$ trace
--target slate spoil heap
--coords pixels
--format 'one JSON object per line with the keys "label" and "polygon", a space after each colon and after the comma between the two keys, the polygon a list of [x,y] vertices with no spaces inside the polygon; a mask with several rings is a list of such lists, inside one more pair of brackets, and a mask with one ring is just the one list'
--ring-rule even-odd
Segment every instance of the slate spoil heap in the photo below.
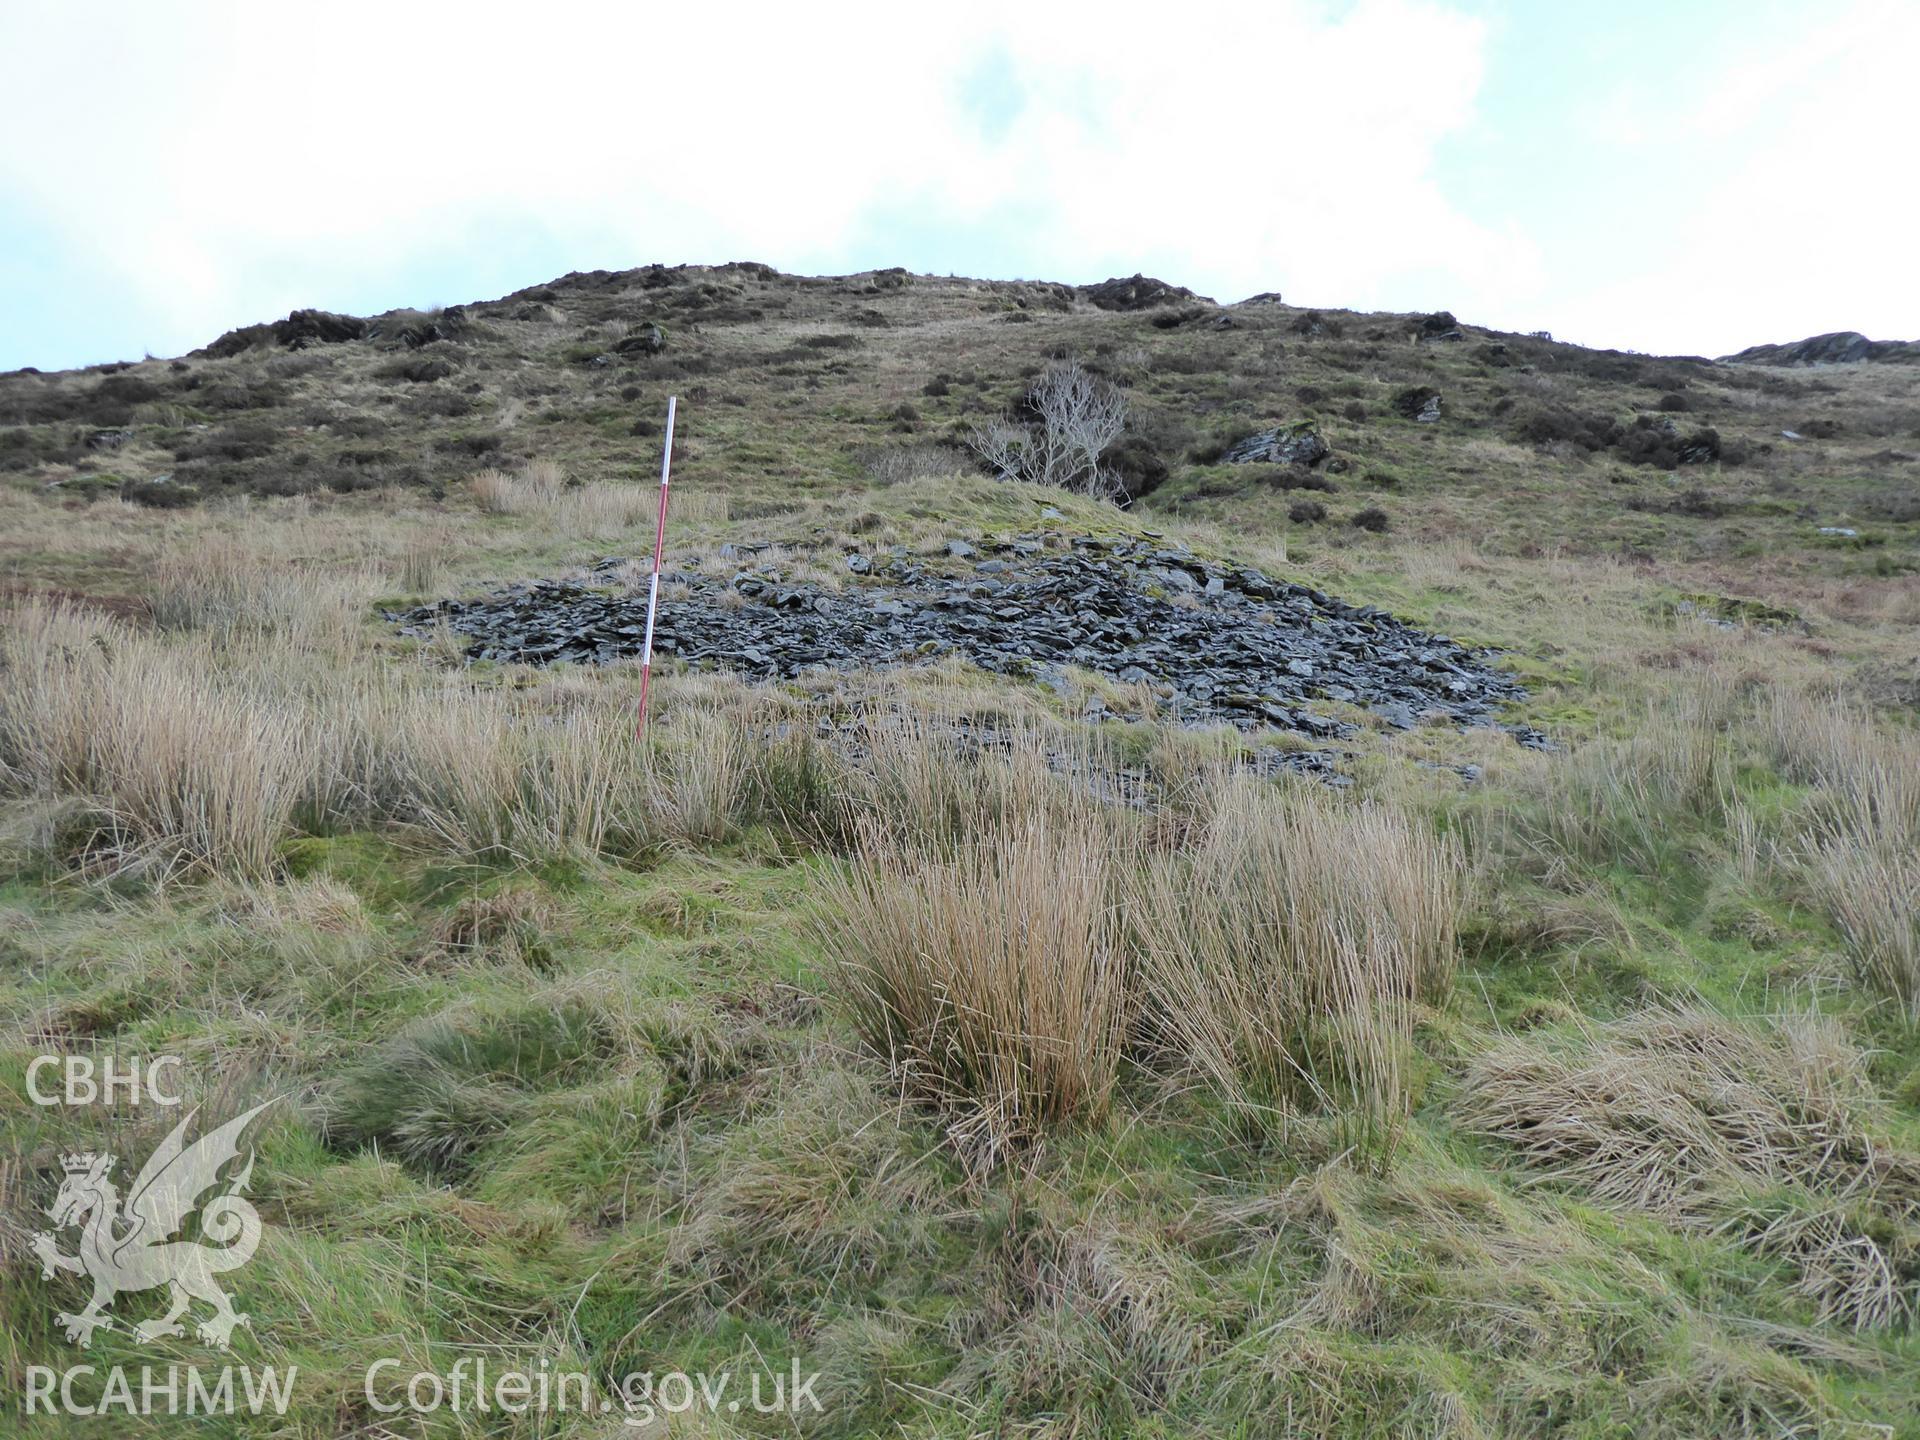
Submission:
{"label": "slate spoil heap", "polygon": [[[1351,728],[1309,707],[1318,700],[1355,704],[1404,729],[1435,715],[1461,725],[1492,725],[1494,708],[1525,693],[1513,678],[1490,667],[1490,656],[1413,628],[1375,608],[1355,606],[1250,568],[1213,566],[1187,551],[1141,541],[1025,534],[976,548],[963,540],[949,542],[947,560],[971,565],[972,575],[955,578],[933,573],[903,549],[844,557],[853,581],[840,592],[785,581],[772,570],[745,568],[725,577],[693,571],[673,575],[688,593],[660,607],[655,654],[763,679],[918,662],[957,651],[985,670],[1066,686],[1065,666],[1157,688],[1180,719],[1278,727],[1324,738]],[[470,658],[535,664],[611,662],[639,654],[645,631],[645,595],[610,592],[583,579],[534,581],[474,600],[451,600],[388,615],[406,634],[425,637],[442,625],[469,639]],[[721,563],[738,565],[758,547],[723,549]],[[1536,730],[1508,726],[1524,744],[1544,743]],[[626,563],[610,557],[593,568],[603,576]],[[1095,700],[1088,718],[1104,718],[1104,707]]]}

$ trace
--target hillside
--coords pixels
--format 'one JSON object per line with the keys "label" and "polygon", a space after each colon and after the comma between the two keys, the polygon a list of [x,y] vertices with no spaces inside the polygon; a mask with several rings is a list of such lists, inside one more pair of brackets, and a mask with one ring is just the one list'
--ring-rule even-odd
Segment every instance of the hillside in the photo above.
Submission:
{"label": "hillside", "polygon": [[[188,358],[60,375],[0,376],[5,469],[82,496],[106,490],[157,507],[232,494],[325,495],[407,486],[436,496],[483,465],[550,459],[575,477],[645,478],[668,391],[688,400],[682,482],[692,491],[751,489],[756,504],[842,494],[878,465],[890,475],[947,461],[915,445],[958,443],[971,425],[1007,408],[1051,354],[1077,354],[1129,387],[1134,411],[1120,463],[1130,490],[1150,492],[1152,511],[1277,530],[1294,497],[1271,467],[1244,473],[1216,464],[1229,443],[1270,425],[1312,419],[1331,446],[1332,523],[1377,504],[1403,534],[1709,560],[1821,550],[1819,527],[1867,528],[1910,521],[1920,452],[1911,373],[1896,365],[1823,366],[1815,373],[1601,352],[1457,324],[1452,317],[1307,312],[1267,299],[1224,308],[1156,283],[1117,290],[911,276],[901,272],[805,280],[742,264],[574,275],[488,303],[362,319],[308,312],[220,337]],[[1439,390],[1439,421],[1417,424],[1421,387]]]}
{"label": "hillside", "polygon": [[[226,1359],[300,1369],[284,1420],[143,1418],[126,1432],[302,1435],[1920,1435],[1920,372],[1893,350],[1782,344],[1722,360],[1599,352],[1455,318],[1215,302],[1141,275],[1092,287],[880,273],[808,279],[736,264],[576,274],[489,302],[363,318],[302,310],[175,358],[0,379],[0,1129],[0,1375],[18,1393],[31,1366],[209,1360],[208,1335],[132,1336],[162,1302],[129,1293],[84,1352],[66,1330],[87,1289],[33,1248],[73,1151],[144,1157],[179,1117],[128,1104],[69,1112],[32,1103],[25,1074],[40,1054],[177,1056],[189,1101],[222,1118],[273,1098],[250,1187],[265,1230],[233,1290],[251,1316]],[[821,1373],[817,1413],[413,1415],[365,1367],[382,1355],[443,1375],[473,1357],[586,1372],[600,1400],[637,1372]],[[1068,370],[1126,415],[1078,490],[995,477],[972,443],[996,420],[1044,429],[1037,387]],[[667,396],[680,397],[655,709],[636,740],[637,641]]]}

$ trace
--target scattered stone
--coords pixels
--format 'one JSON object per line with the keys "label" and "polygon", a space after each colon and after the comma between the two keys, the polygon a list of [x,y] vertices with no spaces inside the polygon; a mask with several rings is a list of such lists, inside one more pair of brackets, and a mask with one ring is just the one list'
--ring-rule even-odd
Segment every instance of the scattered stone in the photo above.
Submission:
{"label": "scattered stone", "polygon": [[1825,526],[1819,527],[1818,534],[1825,536],[1847,538],[1856,538],[1858,534],[1857,529],[1846,527]]}
{"label": "scattered stone", "polygon": [[1397,392],[1390,403],[1395,412],[1404,418],[1419,423],[1435,423],[1440,419],[1442,406],[1441,394],[1437,389],[1427,386],[1411,386]]}
{"label": "scattered stone", "polygon": [[87,448],[95,450],[114,450],[130,442],[134,437],[134,432],[130,429],[102,429],[91,432],[87,437],[85,443]]}
{"label": "scattered stone", "polygon": [[1307,776],[1337,789],[1353,786],[1353,777],[1337,768],[1340,757],[1333,751],[1323,749],[1288,750],[1273,746],[1261,746],[1255,750],[1244,766],[1262,779],[1284,774]]}
{"label": "scattered stone", "polygon": [[643,327],[630,333],[615,344],[614,351],[619,354],[656,354],[665,349],[666,337],[662,328],[657,324]]}
{"label": "scattered stone", "polygon": [[1221,456],[1221,464],[1265,463],[1289,465],[1296,464],[1311,468],[1327,458],[1331,451],[1311,420],[1302,420],[1257,433],[1231,445]]}
{"label": "scattered stone", "polygon": [[1459,777],[1465,785],[1477,784],[1483,776],[1483,768],[1477,764],[1465,763],[1450,763],[1418,760],[1414,762],[1418,768],[1438,772],[1450,773]]}
{"label": "scattered stone", "polygon": [[[687,593],[660,611],[655,651],[698,668],[734,670],[762,679],[789,679],[812,670],[867,668],[960,654],[990,673],[1039,678],[1049,666],[1075,666],[1122,683],[1150,685],[1181,720],[1279,727],[1326,738],[1346,734],[1351,727],[1312,708],[1319,701],[1368,708],[1399,729],[1433,716],[1461,725],[1494,725],[1496,708],[1525,694],[1516,679],[1491,667],[1492,656],[1413,628],[1375,608],[1355,606],[1248,567],[1220,567],[1158,541],[1078,536],[1067,552],[1048,550],[1040,533],[995,541],[995,555],[971,575],[954,580],[929,573],[905,557],[839,592],[785,582],[775,570],[741,570],[729,577],[690,572],[671,576]],[[638,655],[645,631],[645,599],[576,581],[544,579],[471,600],[451,600],[388,615],[410,635],[429,637],[443,625],[468,639],[471,659],[537,664],[613,662]],[[946,547],[954,559],[973,556],[974,546],[956,539]],[[757,604],[726,603],[729,590]]]}
{"label": "scattered stone", "polygon": [[1729,629],[1742,625],[1750,625],[1765,629],[1788,627],[1805,628],[1805,618],[1794,610],[1751,598],[1694,592],[1683,594],[1673,607],[1674,613],[1699,619]]}
{"label": "scattered stone", "polygon": [[1457,320],[1450,312],[1440,311],[1427,315],[1420,320],[1417,332],[1419,339],[1424,342],[1452,342],[1464,340],[1464,336]]}

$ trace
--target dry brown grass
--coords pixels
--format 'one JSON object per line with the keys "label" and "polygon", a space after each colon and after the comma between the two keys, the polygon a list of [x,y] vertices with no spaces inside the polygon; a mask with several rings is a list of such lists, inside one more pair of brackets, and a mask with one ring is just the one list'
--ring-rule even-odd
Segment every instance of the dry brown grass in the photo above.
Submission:
{"label": "dry brown grass", "polygon": [[[1920,1253],[1920,1158],[1883,1142],[1873,1127],[1874,1101],[1863,1058],[1834,1023],[1806,1015],[1788,1015],[1772,1026],[1736,1024],[1700,1008],[1652,1011],[1587,1033],[1573,1047],[1527,1038],[1507,1040],[1468,1064],[1458,1112],[1469,1129],[1513,1145],[1527,1164],[1603,1201],[1733,1231],[1756,1248],[1794,1260],[1823,1310],[1858,1326],[1888,1324],[1914,1308],[1912,1279],[1894,1284]],[[1813,1205],[1783,1203],[1769,1189],[1810,1193]],[[1759,1211],[1741,1196],[1761,1195]]]}
{"label": "dry brown grass", "polygon": [[1760,725],[1780,769],[1790,777],[1825,791],[1827,829],[1869,846],[1908,847],[1920,841],[1920,741],[1910,732],[1892,732],[1837,697],[1772,687],[1760,714]]}
{"label": "dry brown grass", "polygon": [[476,502],[487,513],[507,515],[525,515],[539,512],[555,505],[561,498],[565,484],[565,473],[557,463],[545,460],[529,461],[519,472],[510,473],[493,467],[479,472],[468,482]]}
{"label": "dry brown grass", "polygon": [[[827,885],[824,930],[848,1011],[909,1092],[945,1104],[977,1153],[992,1155],[1050,1123],[1103,1113],[1117,1076],[1126,1016],[1154,1059],[1213,1088],[1244,1113],[1269,1121],[1307,1103],[1356,1119],[1355,1138],[1388,1138],[1407,1110],[1407,1064],[1417,1003],[1444,998],[1453,970],[1461,884],[1458,850],[1384,803],[1345,804],[1231,775],[1217,736],[1158,747],[1153,796],[1109,760],[1043,725],[1003,722],[995,747],[970,746],[977,733],[934,718],[872,714],[858,737],[859,760],[832,774],[856,858]],[[1156,797],[1169,808],[1140,813]]]}
{"label": "dry brown grass", "polygon": [[1861,1059],[1831,1027],[1800,1017],[1771,1032],[1733,1025],[1702,1009],[1651,1012],[1591,1033],[1584,1047],[1559,1051],[1534,1038],[1510,1039],[1470,1064],[1462,1097],[1462,1111],[1476,1130],[1517,1143],[1531,1164],[1574,1179],[1599,1198],[1652,1211],[1682,1213],[1706,1203],[1729,1173],[1773,1181],[1829,1175],[1860,1163],[1866,1145],[1854,1107],[1867,1096]]}
{"label": "dry brown grass", "polygon": [[1302,1094],[1389,1134],[1404,1115],[1415,1001],[1442,998],[1451,980],[1460,897],[1460,858],[1454,846],[1419,829],[1405,814],[1372,802],[1347,807],[1307,793],[1285,798],[1271,787],[1236,779],[1223,785],[1191,854],[1159,857],[1132,888],[1131,917],[1140,937],[1147,1022],[1167,1049],[1191,1065],[1224,1097],[1243,1110],[1271,1115]]}
{"label": "dry brown grass", "polygon": [[405,592],[412,595],[423,595],[432,592],[454,547],[452,533],[444,527],[437,527],[407,539],[392,568],[393,577]]}
{"label": "dry brown grass", "polygon": [[1710,676],[1649,706],[1631,737],[1590,741],[1569,758],[1539,768],[1532,777],[1539,797],[1532,822],[1556,848],[1591,861],[1625,863],[1647,874],[1657,874],[1674,834],[1674,817],[1698,820],[1718,815],[1732,796],[1729,739],[1734,697],[1718,676]]}
{"label": "dry brown grass", "polygon": [[[537,520],[565,536],[612,539],[652,519],[658,493],[648,486],[599,481],[570,484],[561,466],[549,460],[534,460],[514,474],[495,469],[481,470],[469,480],[469,490],[479,508],[485,513]],[[713,502],[696,503],[696,509],[713,509]]]}
{"label": "dry brown grass", "polygon": [[1778,765],[1787,775],[1817,787],[1810,828],[1799,846],[1815,891],[1847,944],[1849,956],[1861,981],[1900,1000],[1912,1020],[1920,1023],[1920,745],[1911,734],[1889,732],[1834,698],[1775,690],[1759,718]]}
{"label": "dry brown grass", "polygon": [[86,807],[80,832],[63,838],[95,863],[117,871],[217,869],[243,875],[265,875],[318,766],[310,738],[244,688],[219,684],[201,666],[177,663],[162,647],[140,643],[123,627],[61,607],[35,603],[15,612],[0,633],[0,769],[12,790],[76,798]]}
{"label": "dry brown grass", "polygon": [[[630,699],[622,687],[598,684],[585,692],[489,687],[469,675],[396,665],[367,646],[356,625],[293,625],[263,632],[238,628],[249,615],[269,624],[276,612],[236,589],[205,612],[211,628],[179,634],[141,630],[95,611],[36,601],[13,611],[0,634],[0,783],[16,795],[64,805],[46,841],[90,869],[112,873],[270,875],[289,836],[356,826],[395,827],[452,853],[533,860],[543,856],[621,854],[664,840],[709,841],[728,833],[748,795],[741,757],[750,714],[704,720],[693,714],[659,727],[644,750],[634,742]],[[269,589],[281,583],[264,568],[255,573]]]}
{"label": "dry brown grass", "polygon": [[242,636],[281,635],[292,645],[340,650],[352,649],[365,628],[367,600],[377,591],[384,576],[365,564],[326,564],[300,555],[287,544],[216,535],[197,547],[167,551],[152,567],[147,606],[156,626],[163,630],[200,634],[228,644]]}
{"label": "dry brown grass", "polygon": [[1811,870],[1819,894],[1846,943],[1857,975],[1863,982],[1899,999],[1913,1023],[1920,1023],[1920,852],[1860,844],[1843,835],[1822,841],[1812,855]]}
{"label": "dry brown grass", "polygon": [[1026,786],[1020,806],[1002,806],[1009,792],[983,797],[938,829],[898,824],[895,813],[877,812],[860,818],[853,862],[824,879],[822,934],[845,1004],[864,1038],[890,1065],[908,1092],[949,1106],[953,1133],[964,1152],[989,1162],[1045,1126],[1071,1118],[1099,1118],[1112,1102],[1131,1014],[1131,997],[1114,895],[1124,845],[1114,824],[1088,796],[1028,766],[1008,786]]}
{"label": "dry brown grass", "polygon": [[496,891],[466,895],[438,917],[430,932],[431,943],[456,956],[469,957],[494,952],[525,961],[536,956],[556,918],[556,907],[541,891],[521,884]]}

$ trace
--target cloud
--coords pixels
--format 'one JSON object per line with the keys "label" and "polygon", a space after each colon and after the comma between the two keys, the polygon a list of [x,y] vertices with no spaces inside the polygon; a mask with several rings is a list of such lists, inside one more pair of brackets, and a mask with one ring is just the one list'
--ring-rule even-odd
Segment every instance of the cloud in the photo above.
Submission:
{"label": "cloud", "polygon": [[[1487,147],[1488,23],[1432,0],[1282,1],[1153,9],[990,0],[962,11],[887,3],[729,8],[560,0],[547,3],[152,4],[17,0],[0,12],[0,51],[14,61],[0,103],[0,284],[20,293],[1,297],[0,363],[72,363],[150,348],[169,354],[302,304],[357,309],[482,298],[571,269],[749,258],[814,272],[887,265],[1085,281],[1141,268],[1225,300],[1275,288],[1301,302],[1362,308],[1448,308],[1476,320],[1643,348],[1711,349],[1843,324],[1920,333],[1920,286],[1888,302],[1920,204],[1902,176],[1904,65],[1920,48],[1920,12],[1880,1],[1736,28],[1748,38],[1690,56],[1684,85],[1652,90],[1643,74],[1575,101],[1551,91],[1533,103],[1568,110],[1562,180],[1605,151],[1585,227],[1540,210],[1529,175],[1498,170],[1472,212],[1442,182],[1444,157]],[[1550,21],[1523,11],[1534,55],[1552,43]]]}
{"label": "cloud", "polygon": [[1637,187],[1592,197],[1601,242],[1566,259],[1553,281],[1556,331],[1564,338],[1657,352],[1724,353],[1752,344],[1856,328],[1882,338],[1920,337],[1920,286],[1911,282],[1913,235],[1920,230],[1920,192],[1912,185],[1911,69],[1920,48],[1920,8],[1869,0],[1849,7],[1781,14],[1697,61],[1690,84],[1655,96],[1637,91],[1639,127],[1647,140]]}
{"label": "cloud", "polygon": [[[1427,176],[1435,143],[1467,118],[1480,77],[1480,25],[1415,0],[1369,0],[1338,15],[1312,3],[1189,7],[1178,34],[1109,6],[988,4],[960,23],[932,7],[868,4],[736,11],[626,4],[384,4],[71,7],[27,4],[0,18],[0,51],[27,58],[0,110],[9,134],[34,136],[0,154],[0,190],[20,223],[59,236],[71,266],[136,295],[172,349],[202,343],[222,327],[377,289],[379,278],[476,282],[492,274],[489,234],[514,255],[566,257],[572,266],[757,257],[792,269],[917,262],[914,253],[881,253],[890,232],[965,231],[1025,273],[1080,279],[1146,266],[1223,297],[1306,284],[1324,303],[1381,303],[1409,273],[1455,274],[1476,290],[1533,263],[1523,240],[1483,229],[1452,208]],[[388,300],[479,298],[462,291]]]}

